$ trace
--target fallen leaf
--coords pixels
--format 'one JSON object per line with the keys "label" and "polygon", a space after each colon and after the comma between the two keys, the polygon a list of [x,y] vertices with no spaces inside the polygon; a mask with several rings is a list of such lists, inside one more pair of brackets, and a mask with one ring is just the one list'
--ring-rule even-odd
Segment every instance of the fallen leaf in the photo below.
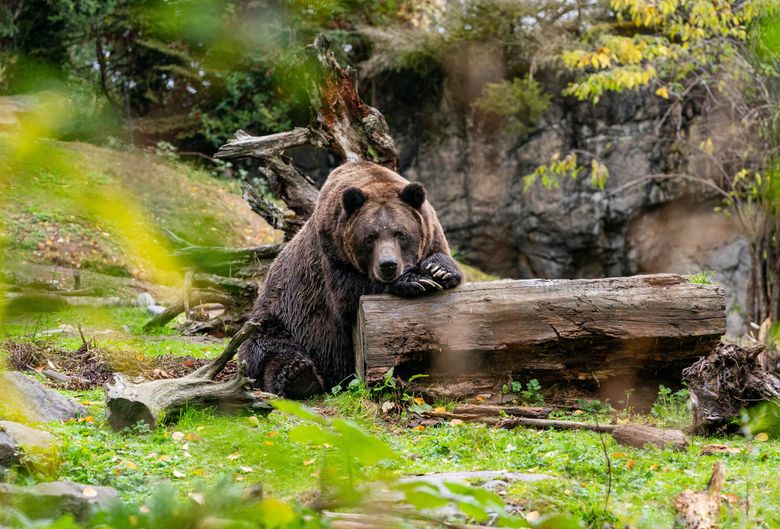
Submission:
{"label": "fallen leaf", "polygon": [[128,469],[135,470],[137,469],[137,465],[134,462],[130,461],[125,461],[124,464]]}
{"label": "fallen leaf", "polygon": [[574,411],[575,416],[576,415],[582,415],[586,412],[582,411],[584,410],[578,409]]}
{"label": "fallen leaf", "polygon": [[456,419],[452,419],[450,422],[451,425],[458,425],[463,424],[463,420],[455,418]]}
{"label": "fallen leaf", "polygon": [[242,473],[246,474],[247,473],[251,473],[253,472],[253,468],[248,466],[240,466],[239,469]]}
{"label": "fallen leaf", "polygon": [[279,432],[277,431],[270,431],[266,433],[267,438],[268,437],[275,437],[279,436]]}
{"label": "fallen leaf", "polygon": [[201,477],[206,475],[207,472],[205,468],[200,467],[193,470],[193,475]]}
{"label": "fallen leaf", "polygon": [[306,459],[308,460],[304,460],[303,463],[304,466],[308,466],[314,463],[315,461],[315,459]]}
{"label": "fallen leaf", "polygon": [[249,423],[252,427],[259,427],[260,423],[259,419],[255,416],[251,416],[247,418],[247,419]]}
{"label": "fallen leaf", "polygon": [[436,407],[432,410],[435,412],[441,413],[445,413],[447,411],[446,408],[447,407],[440,406],[438,407]]}
{"label": "fallen leaf", "polygon": [[648,468],[652,471],[654,471],[659,469],[659,465],[657,464],[653,464]]}
{"label": "fallen leaf", "polygon": [[185,434],[179,431],[177,431],[172,433],[171,435],[171,439],[175,441],[183,441],[185,438]]}
{"label": "fallen leaf", "polygon": [[146,514],[150,512],[151,509],[146,505],[144,504],[139,507],[139,512]]}
{"label": "fallen leaf", "polygon": [[763,432],[757,434],[753,439],[757,442],[764,442],[768,441],[769,437],[767,433]]}
{"label": "fallen leaf", "polygon": [[205,430],[205,426],[198,426],[196,429],[196,431],[201,432],[204,430]]}
{"label": "fallen leaf", "polygon": [[383,413],[386,414],[390,412],[395,406],[395,403],[390,401],[385,401],[384,403],[383,401],[381,408]]}
{"label": "fallen leaf", "polygon": [[664,87],[661,87],[656,90],[655,94],[665,99],[669,99],[669,94],[668,90]]}
{"label": "fallen leaf", "polygon": [[89,498],[93,498],[98,496],[98,492],[95,488],[87,486],[82,489],[82,495],[85,497]]}
{"label": "fallen leaf", "polygon": [[425,430],[425,426],[423,425],[418,425],[414,427],[413,426],[413,430],[418,431],[423,431]]}
{"label": "fallen leaf", "polygon": [[201,437],[199,436],[195,433],[192,432],[185,435],[185,440],[193,442],[197,442],[201,440]]}
{"label": "fallen leaf", "polygon": [[178,478],[184,478],[185,476],[186,475],[182,472],[176,469],[175,468],[172,472],[173,477]]}
{"label": "fallen leaf", "polygon": [[537,520],[540,516],[540,513],[537,511],[532,511],[524,515],[527,520],[532,522]]}
{"label": "fallen leaf", "polygon": [[196,503],[200,505],[203,505],[205,500],[204,499],[203,495],[199,493],[189,493],[188,496]]}
{"label": "fallen leaf", "polygon": [[625,467],[630,470],[631,469],[633,469],[636,463],[636,460],[632,459],[631,459],[627,461]]}
{"label": "fallen leaf", "polygon": [[227,456],[227,459],[231,461],[235,461],[236,460],[240,457],[240,453],[238,451]]}
{"label": "fallen leaf", "polygon": [[622,458],[626,457],[626,454],[622,452],[616,452],[611,454],[611,457],[616,458]]}
{"label": "fallen leaf", "polygon": [[415,397],[414,400],[415,403],[419,405],[421,405],[425,404],[425,400],[421,397]]}
{"label": "fallen leaf", "polygon": [[156,459],[160,462],[166,462],[170,460],[170,458],[168,455],[162,454],[164,455],[161,455]]}
{"label": "fallen leaf", "polygon": [[266,446],[272,446],[275,444],[271,441],[264,441],[263,445],[264,444]]}

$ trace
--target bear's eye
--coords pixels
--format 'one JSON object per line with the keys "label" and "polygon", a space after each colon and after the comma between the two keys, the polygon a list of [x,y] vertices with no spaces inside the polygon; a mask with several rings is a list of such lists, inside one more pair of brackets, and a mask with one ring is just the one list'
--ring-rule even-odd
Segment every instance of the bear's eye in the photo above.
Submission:
{"label": "bear's eye", "polygon": [[396,231],[398,232],[395,232],[395,237],[400,240],[404,240],[408,238],[408,235],[404,232],[400,231]]}
{"label": "bear's eye", "polygon": [[372,244],[376,241],[377,237],[377,235],[375,234],[369,234],[364,239],[366,244]]}

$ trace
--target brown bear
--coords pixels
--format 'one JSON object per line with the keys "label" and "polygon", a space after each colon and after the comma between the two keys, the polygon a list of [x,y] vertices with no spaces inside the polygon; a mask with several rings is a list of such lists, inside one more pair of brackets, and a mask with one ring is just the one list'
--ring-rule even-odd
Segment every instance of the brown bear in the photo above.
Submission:
{"label": "brown bear", "polygon": [[463,276],[450,254],[442,228],[421,184],[411,183],[393,171],[369,162],[349,162],[335,169],[329,176],[320,193],[312,216],[276,259],[268,272],[265,286],[255,303],[251,316],[260,326],[260,330],[241,345],[239,358],[246,363],[247,374],[263,389],[289,398],[303,398],[330,389],[355,372],[352,331],[360,296],[367,294],[388,293],[410,297],[455,287],[461,283]]}

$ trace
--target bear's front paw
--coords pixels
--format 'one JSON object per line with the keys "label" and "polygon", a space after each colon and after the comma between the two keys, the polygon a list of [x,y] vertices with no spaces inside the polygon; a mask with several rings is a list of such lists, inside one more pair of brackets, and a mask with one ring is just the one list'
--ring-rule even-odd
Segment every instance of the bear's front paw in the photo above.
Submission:
{"label": "bear's front paw", "polygon": [[407,271],[395,281],[392,288],[392,292],[396,295],[403,297],[414,297],[422,295],[426,293],[439,291],[445,288],[437,282],[430,274],[421,273],[419,269],[415,267]]}
{"label": "bear's front paw", "polygon": [[429,274],[431,279],[445,289],[453,288],[459,285],[463,279],[463,275],[452,258],[443,254],[437,253],[420,262],[420,268],[424,274]]}
{"label": "bear's front paw", "polygon": [[324,392],[324,383],[313,363],[302,355],[283,365],[276,373],[266,373],[266,377],[271,378],[270,382],[274,392],[281,397],[296,399],[302,399]]}

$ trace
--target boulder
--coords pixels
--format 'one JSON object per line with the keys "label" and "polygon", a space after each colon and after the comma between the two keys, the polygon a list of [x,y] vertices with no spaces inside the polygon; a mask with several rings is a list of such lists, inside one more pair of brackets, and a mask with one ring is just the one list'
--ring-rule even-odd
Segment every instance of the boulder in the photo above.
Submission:
{"label": "boulder", "polygon": [[0,421],[0,466],[10,466],[19,463],[22,456],[26,453],[41,451],[45,451],[51,448],[53,444],[53,436],[47,432],[31,428],[18,423],[7,421]]}
{"label": "boulder", "polygon": [[33,378],[17,372],[0,372],[0,385],[4,390],[4,394],[0,403],[0,412],[8,416],[22,415],[30,422],[66,421],[87,414],[87,408],[72,399],[65,397],[56,391],[48,388]]}
{"label": "boulder", "polygon": [[103,510],[107,508],[113,503],[119,501],[119,495],[114,488],[86,485],[70,482],[49,482],[23,487],[0,483],[0,504],[11,506],[19,510],[27,516],[33,519],[55,519],[67,514],[72,515],[77,522],[86,522],[95,510]]}

